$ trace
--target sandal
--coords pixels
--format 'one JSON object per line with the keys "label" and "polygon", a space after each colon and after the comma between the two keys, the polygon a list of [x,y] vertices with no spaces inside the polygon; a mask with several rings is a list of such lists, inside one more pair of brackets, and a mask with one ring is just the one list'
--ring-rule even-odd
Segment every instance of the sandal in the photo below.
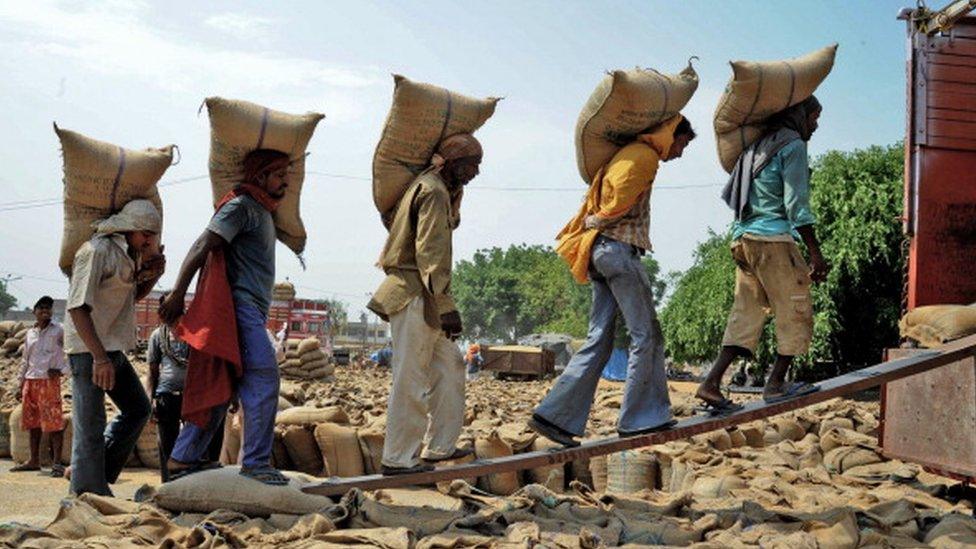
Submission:
{"label": "sandal", "polygon": [[241,467],[239,474],[267,485],[276,486],[283,486],[289,484],[289,479],[278,470],[267,465],[253,468]]}
{"label": "sandal", "polygon": [[821,387],[803,382],[799,382],[790,384],[781,394],[770,396],[764,395],[763,400],[768,404],[772,404],[789,400],[819,391]]}
{"label": "sandal", "polygon": [[625,438],[655,433],[668,430],[677,425],[678,421],[674,419],[671,419],[660,425],[652,427],[631,431],[623,431],[618,429],[618,436],[621,438]]}
{"label": "sandal", "polygon": [[715,402],[704,401],[703,405],[694,408],[695,412],[705,414],[713,417],[724,416],[741,410],[745,407],[741,404],[738,404],[727,398],[723,398],[721,401]]}
{"label": "sandal", "polygon": [[37,471],[41,470],[40,466],[36,465],[32,465],[28,463],[24,463],[15,466],[10,469],[9,472],[18,472]]}
{"label": "sandal", "polygon": [[474,448],[470,447],[465,447],[463,448],[456,448],[452,454],[447,456],[435,458],[423,458],[423,462],[433,463],[457,460],[468,456],[474,454]]}
{"label": "sandal", "polygon": [[56,478],[63,478],[65,474],[65,466],[59,463],[52,464],[51,477]]}

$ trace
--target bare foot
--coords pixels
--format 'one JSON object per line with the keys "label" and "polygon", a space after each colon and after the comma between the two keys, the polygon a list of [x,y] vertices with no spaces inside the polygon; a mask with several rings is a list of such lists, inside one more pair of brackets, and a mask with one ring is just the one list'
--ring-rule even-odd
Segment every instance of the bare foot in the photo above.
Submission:
{"label": "bare foot", "polygon": [[699,385],[699,387],[696,392],[695,396],[699,399],[712,404],[724,401],[725,399],[719,388],[707,385],[703,383]]}

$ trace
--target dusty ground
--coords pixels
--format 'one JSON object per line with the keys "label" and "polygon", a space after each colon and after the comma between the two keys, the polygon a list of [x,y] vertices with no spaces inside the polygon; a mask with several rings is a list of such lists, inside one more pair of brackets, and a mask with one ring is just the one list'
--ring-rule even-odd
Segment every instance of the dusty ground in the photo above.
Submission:
{"label": "dusty ground", "polygon": [[[15,464],[10,458],[0,460],[0,523],[16,522],[36,527],[43,527],[53,520],[57,514],[61,500],[68,495],[68,480],[52,478],[48,475],[50,471],[47,467],[41,473],[31,472],[9,473],[10,468]],[[114,494],[119,498],[130,499],[139,487],[145,484],[156,486],[160,483],[158,471],[146,469],[125,469],[117,484],[112,487]]]}

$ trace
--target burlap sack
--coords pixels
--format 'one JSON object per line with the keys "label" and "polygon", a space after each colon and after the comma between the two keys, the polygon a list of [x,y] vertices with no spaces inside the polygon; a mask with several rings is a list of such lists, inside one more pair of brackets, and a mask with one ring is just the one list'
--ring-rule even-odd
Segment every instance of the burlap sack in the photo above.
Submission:
{"label": "burlap sack", "polygon": [[322,423],[315,428],[314,437],[320,451],[325,467],[326,476],[351,477],[360,476],[365,473],[363,456],[356,429],[332,423]]}
{"label": "burlap sack", "polygon": [[78,248],[94,234],[93,222],[119,211],[129,201],[139,198],[148,199],[162,212],[162,204],[157,191],[157,183],[172,163],[174,146],[170,145],[156,149],[134,150],[89,138],[78,133],[59,128],[55,124],[54,128],[60,140],[64,164],[64,228],[59,263],[61,270],[68,275]]}
{"label": "burlap sack", "polygon": [[377,474],[381,473],[382,463],[383,447],[385,439],[385,421],[377,421],[362,429],[358,429],[358,434],[361,452],[363,457],[364,469],[366,474]]}
{"label": "burlap sack", "polygon": [[[518,475],[514,472],[492,474],[478,478],[478,487],[496,495],[510,495],[519,489]],[[487,437],[478,437],[475,442],[475,452],[478,459],[490,459],[514,455],[511,448],[503,441],[497,431],[492,431]]]}
{"label": "burlap sack", "polygon": [[641,451],[627,450],[622,452],[611,454],[607,459],[607,482],[606,491],[616,493],[631,493],[646,489],[654,489],[657,475],[657,461],[654,453]]}
{"label": "burlap sack", "polygon": [[819,436],[823,436],[827,432],[833,428],[837,427],[850,430],[854,430],[854,424],[852,420],[848,418],[838,417],[823,420],[819,425],[817,431]]}
{"label": "burlap sack", "polygon": [[158,431],[156,422],[150,421],[146,423],[138,439],[135,451],[138,456],[141,463],[147,468],[160,469],[160,460],[158,444]]}
{"label": "burlap sack", "polygon": [[[19,404],[9,412],[9,416],[6,423],[9,434],[9,455],[15,463],[27,463],[30,459],[30,432],[21,429],[22,405]],[[64,414],[65,426],[62,437],[62,447],[60,459],[63,464],[68,464],[71,460],[72,429],[70,414]],[[39,460],[41,465],[46,466],[51,465],[51,445],[49,433],[42,433],[39,449]]]}
{"label": "burlap sack", "polygon": [[841,446],[828,451],[823,458],[823,462],[828,471],[842,473],[847,470],[859,466],[878,463],[882,460],[875,450],[859,446]]}
{"label": "burlap sack", "polygon": [[298,254],[305,250],[306,232],[300,216],[300,199],[305,173],[305,151],[319,121],[324,118],[323,114],[312,112],[301,115],[290,114],[274,110],[245,101],[211,97],[206,99],[211,125],[211,144],[209,170],[212,184],[213,198],[215,203],[236,185],[240,183],[243,175],[242,161],[248,152],[261,148],[274,149],[287,153],[292,161],[289,171],[287,192],[273,215],[278,239]]}
{"label": "burlap sack", "polygon": [[652,69],[615,70],[603,78],[588,100],[578,118],[575,133],[576,154],[579,173],[588,186],[599,171],[620,149],[622,140],[626,140],[675,116],[687,105],[698,86],[698,77],[690,62],[680,73],[672,75],[663,74]]}
{"label": "burlap sack", "polygon": [[277,411],[280,412],[292,408],[293,406],[288,400],[281,396],[278,397]]}
{"label": "burlap sack", "polygon": [[696,478],[692,486],[691,490],[694,495],[699,498],[719,498],[729,496],[730,490],[748,487],[744,479],[730,474],[718,477],[708,476],[703,476]]}
{"label": "burlap sack", "polygon": [[720,99],[714,115],[714,125],[720,162],[723,168],[730,174],[741,152],[762,135],[764,121],[772,115],[811,96],[832,69],[837,48],[835,44],[802,56],[787,60],[767,62],[737,61],[731,62],[733,76]]}
{"label": "burlap sack", "polygon": [[922,346],[927,348],[936,347],[948,342],[971,334],[976,333],[976,306],[954,305],[933,305],[929,306],[918,307],[904,315],[899,322],[900,333],[902,337],[915,340]]}
{"label": "burlap sack", "polygon": [[279,426],[275,430],[274,439],[272,445],[271,465],[276,468],[285,470],[294,468],[293,467],[283,440],[284,428]]}
{"label": "burlap sack", "polygon": [[462,500],[443,495],[434,490],[418,489],[385,489],[359,495],[356,502],[357,513],[350,518],[349,526],[353,528],[394,527],[405,527],[422,537],[446,531],[454,522],[466,518]]}
{"label": "burlap sack", "polygon": [[589,465],[592,481],[592,488],[599,493],[606,491],[607,487],[608,475],[607,456],[596,456],[589,459]]}
{"label": "burlap sack", "polygon": [[225,418],[224,424],[223,439],[220,457],[220,463],[227,465],[237,464],[241,448],[242,439],[241,434],[240,414],[228,414]]}
{"label": "burlap sack", "polygon": [[323,471],[323,455],[318,446],[315,437],[309,427],[293,425],[284,430],[283,439],[289,458],[294,465],[294,469],[303,473],[319,476]]}
{"label": "burlap sack", "polygon": [[159,486],[153,502],[167,510],[177,512],[209,513],[218,509],[232,510],[250,516],[268,516],[273,513],[304,514],[317,512],[331,506],[332,502],[327,497],[301,493],[301,488],[319,480],[299,473],[287,473],[290,480],[288,486],[270,486],[240,475],[238,466],[228,466],[224,468],[200,472]]}
{"label": "burlap sack", "polygon": [[323,379],[328,377],[334,374],[334,366],[331,364],[325,364],[314,370],[305,372],[308,379]]}
{"label": "burlap sack", "polygon": [[765,446],[764,436],[764,432],[760,427],[753,426],[739,428],[745,438],[747,446],[754,448],[761,448]]}
{"label": "burlap sack", "polygon": [[326,360],[328,358],[325,354],[320,348],[316,347],[315,349],[304,353],[300,355],[300,360],[302,364],[307,364],[313,362],[318,362]]}
{"label": "burlap sack", "polygon": [[349,417],[341,407],[335,406],[320,408],[309,406],[300,406],[287,409],[282,411],[277,415],[276,422],[279,425],[312,425],[322,423],[337,423],[344,424],[349,423]]}
{"label": "burlap sack", "polygon": [[273,288],[273,300],[280,301],[290,301],[294,299],[296,295],[295,286],[289,282],[282,282],[276,283]]}
{"label": "burlap sack", "polygon": [[743,447],[747,445],[747,439],[745,435],[740,429],[733,428],[728,431],[729,436],[730,448],[739,448]]}
{"label": "burlap sack", "polygon": [[303,357],[304,355],[320,349],[321,344],[320,340],[314,337],[310,337],[302,340],[297,345],[296,349],[300,357]]}
{"label": "burlap sack", "polygon": [[[562,493],[565,489],[565,468],[563,463],[549,466],[534,468],[527,471],[527,477],[530,482],[543,485],[550,490],[557,493]],[[531,446],[531,451],[544,451],[563,447],[557,443],[541,437],[536,437]]]}
{"label": "burlap sack", "polygon": [[795,419],[789,418],[778,418],[773,421],[774,425],[781,438],[784,440],[798,441],[803,439],[806,433],[802,427]]}
{"label": "burlap sack", "polygon": [[409,185],[417,175],[427,168],[438,143],[446,137],[459,133],[473,133],[485,123],[494,113],[498,98],[477,99],[458,94],[436,86],[412,81],[400,75],[394,75],[395,86],[392,105],[373,159],[373,191],[374,203],[382,216],[388,214],[396,205]]}
{"label": "burlap sack", "polygon": [[2,349],[6,352],[11,352],[16,350],[20,346],[22,342],[14,337],[9,337],[3,342]]}
{"label": "burlap sack", "polygon": [[14,409],[4,409],[0,411],[0,458],[7,458],[11,457],[11,432],[9,423],[11,414]]}

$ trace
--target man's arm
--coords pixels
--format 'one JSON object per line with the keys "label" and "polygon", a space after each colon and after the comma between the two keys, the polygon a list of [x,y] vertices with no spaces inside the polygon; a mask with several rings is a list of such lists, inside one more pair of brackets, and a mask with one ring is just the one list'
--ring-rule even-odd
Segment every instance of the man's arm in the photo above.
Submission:
{"label": "man's arm", "polygon": [[433,297],[437,306],[437,312],[441,317],[442,325],[448,337],[458,336],[462,330],[460,316],[450,295],[450,288],[452,264],[452,233],[449,216],[450,203],[449,194],[439,189],[432,190],[422,189],[418,193],[414,204],[417,209],[417,224],[415,248],[417,264],[424,287]]}
{"label": "man's arm", "polygon": [[207,228],[198,238],[191,247],[180,269],[175,286],[161,305],[159,309],[160,317],[168,324],[172,324],[177,321],[184,311],[185,294],[191,281],[198,271],[203,268],[210,252],[226,243],[223,237]]}
{"label": "man's arm", "polygon": [[115,377],[115,369],[100,339],[97,335],[89,306],[85,305],[68,310],[76,331],[88,350],[92,355],[94,360],[93,367],[93,381],[96,385],[104,390],[110,390],[114,387]]}
{"label": "man's arm", "polygon": [[148,343],[146,360],[149,365],[149,375],[147,376],[145,389],[150,399],[152,399],[158,385],[161,357],[161,350],[159,342],[159,331],[154,331],[151,335]]}
{"label": "man's arm", "polygon": [[29,354],[30,348],[25,345],[25,349],[23,355],[22,354],[21,367],[18,376],[18,388],[16,398],[19,402],[21,400],[24,386],[26,373],[29,365]]}
{"label": "man's arm", "polygon": [[800,140],[784,148],[783,155],[784,206],[789,220],[799,233],[807,248],[810,256],[811,278],[814,282],[820,282],[825,279],[829,271],[829,267],[820,250],[819,242],[815,234],[814,226],[815,220],[810,204],[810,174],[806,144]]}

